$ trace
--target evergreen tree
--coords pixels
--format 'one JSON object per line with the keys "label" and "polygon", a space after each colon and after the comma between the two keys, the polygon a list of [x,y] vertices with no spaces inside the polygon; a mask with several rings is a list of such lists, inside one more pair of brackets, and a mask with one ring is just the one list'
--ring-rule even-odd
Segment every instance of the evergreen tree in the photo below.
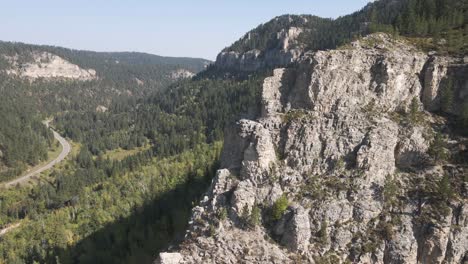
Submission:
{"label": "evergreen tree", "polygon": [[453,89],[453,79],[449,77],[446,81],[441,90],[440,94],[440,98],[441,110],[446,113],[450,113],[452,111],[453,105],[454,94]]}
{"label": "evergreen tree", "polygon": [[420,122],[421,120],[421,115],[419,103],[419,99],[416,97],[412,99],[410,106],[410,111],[409,115],[411,123],[416,124]]}

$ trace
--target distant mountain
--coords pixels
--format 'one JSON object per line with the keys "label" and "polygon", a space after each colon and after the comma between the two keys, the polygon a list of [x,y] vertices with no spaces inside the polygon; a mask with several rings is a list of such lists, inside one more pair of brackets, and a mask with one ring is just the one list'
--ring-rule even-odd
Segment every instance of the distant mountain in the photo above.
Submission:
{"label": "distant mountain", "polygon": [[[112,80],[125,80],[128,78],[148,78],[148,75],[160,72],[165,73],[180,69],[184,69],[196,73],[203,70],[211,61],[197,58],[169,57],[165,57],[146,53],[134,52],[99,52],[69,49],[60,47],[41,45],[34,45],[17,42],[4,42],[0,41],[0,51],[3,67],[7,66],[8,57],[17,57],[16,60],[21,63],[27,63],[34,59],[33,54],[37,54],[50,53],[82,68],[90,68],[96,70],[98,76]],[[151,76],[153,80],[161,75]]]}
{"label": "distant mountain", "polygon": [[153,91],[161,89],[182,78],[187,78],[203,70],[211,62],[205,59],[164,57],[150,54],[133,52],[99,52],[75,50],[58,47],[34,45],[10,42],[0,42],[0,82],[8,81],[10,89],[5,88],[4,92],[17,93],[21,91],[27,91],[37,99],[38,107],[43,110],[54,112],[64,110],[88,108],[95,108],[101,105],[107,108],[114,99],[121,97],[141,98]]}

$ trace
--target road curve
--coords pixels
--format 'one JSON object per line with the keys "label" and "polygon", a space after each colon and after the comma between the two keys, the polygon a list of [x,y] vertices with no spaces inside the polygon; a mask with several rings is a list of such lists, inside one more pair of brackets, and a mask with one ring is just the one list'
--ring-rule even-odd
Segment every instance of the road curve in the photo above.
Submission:
{"label": "road curve", "polygon": [[[55,165],[59,163],[67,157],[71,151],[71,147],[68,141],[55,131],[51,128],[50,128],[53,133],[54,137],[58,140],[62,147],[62,150],[58,157],[53,160],[45,165],[35,169],[32,171],[16,179],[11,181],[4,184],[7,188],[23,183],[28,180],[32,177],[39,174],[40,173],[51,168]],[[47,124],[48,126],[48,121]]]}

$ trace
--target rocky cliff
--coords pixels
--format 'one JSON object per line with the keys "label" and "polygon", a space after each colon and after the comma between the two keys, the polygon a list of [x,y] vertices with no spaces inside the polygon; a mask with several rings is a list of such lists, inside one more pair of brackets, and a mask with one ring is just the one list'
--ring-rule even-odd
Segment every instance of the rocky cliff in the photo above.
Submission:
{"label": "rocky cliff", "polygon": [[[282,30],[276,33],[276,40],[279,44],[275,47],[264,51],[257,49],[253,49],[246,52],[230,51],[222,51],[217,57],[215,65],[220,68],[242,71],[256,71],[263,68],[275,67],[281,65],[287,65],[298,60],[303,51],[300,47],[296,47],[292,44],[297,44],[296,40],[302,32],[303,28],[292,27],[286,30]],[[249,39],[249,35],[247,35],[244,41]]]}
{"label": "rocky cliff", "polygon": [[6,70],[6,74],[17,76],[28,79],[33,80],[41,78],[49,79],[58,78],[82,80],[91,80],[97,78],[95,69],[83,69],[56,55],[46,52],[32,52],[29,56],[29,61],[25,62],[20,62],[18,56],[4,56],[11,65],[11,68]]}
{"label": "rocky cliff", "polygon": [[[305,26],[309,22],[310,16],[284,16],[278,17],[243,36],[235,45],[240,47],[237,49],[224,49],[217,57],[215,64],[218,68],[239,71],[246,71],[251,72],[266,68],[271,68],[280,66],[284,66],[297,61],[303,53],[304,48],[301,42],[298,38],[305,31],[311,30]],[[282,24],[286,24],[289,26],[282,28],[271,28],[274,23]],[[271,31],[269,34],[264,31]]]}
{"label": "rocky cliff", "polygon": [[275,69],[272,76],[265,79],[262,94],[262,109],[260,117],[254,120],[240,120],[226,132],[221,168],[200,205],[194,208],[186,238],[175,253],[163,253],[158,261],[162,263],[468,263],[468,198],[467,139],[453,133],[445,118],[432,114],[443,106],[443,89],[449,89],[452,94],[450,112],[456,116],[468,97],[468,64],[461,59],[431,55],[421,52],[403,40],[395,40],[383,34],[374,34],[337,50],[315,52],[302,55],[292,67]]}

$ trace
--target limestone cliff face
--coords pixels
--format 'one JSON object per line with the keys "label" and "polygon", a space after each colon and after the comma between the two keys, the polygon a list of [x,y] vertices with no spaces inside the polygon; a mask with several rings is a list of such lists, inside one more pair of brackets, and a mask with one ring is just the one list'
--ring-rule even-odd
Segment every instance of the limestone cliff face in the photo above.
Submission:
{"label": "limestone cliff face", "polygon": [[[264,51],[255,49],[240,53],[236,51],[225,51],[218,54],[215,64],[218,68],[241,71],[254,71],[265,68],[269,68],[288,65],[289,64],[297,61],[303,53],[303,49],[298,44],[297,38],[303,31],[303,29],[299,27],[292,27],[286,30],[284,29],[276,33],[275,43],[278,45]],[[241,41],[248,41],[251,35],[247,34]]]}
{"label": "limestone cliff face", "polygon": [[59,78],[80,80],[84,81],[96,79],[96,71],[93,69],[83,69],[56,55],[46,52],[32,52],[30,61],[26,63],[20,63],[17,57],[5,57],[11,63],[11,68],[6,70],[7,74],[21,77],[26,79],[35,80],[40,78],[49,79],[54,79]]}
{"label": "limestone cliff face", "polygon": [[[437,110],[440,106],[440,93],[445,79],[454,78],[453,92],[456,104],[466,101],[468,96],[467,76],[468,65],[453,58],[430,56],[417,50],[409,44],[378,34],[353,43],[349,48],[305,54],[294,67],[276,69],[271,77],[264,79],[261,116],[255,120],[239,120],[236,125],[227,131],[221,166],[209,190],[199,206],[194,208],[189,230],[179,250],[160,259],[161,263],[466,263],[468,259],[468,191],[466,163],[446,163],[434,162],[428,153],[435,131],[445,127],[443,119],[423,110]],[[466,149],[467,139],[449,138],[446,145],[452,154],[467,157]],[[274,205],[282,196],[288,198],[289,204],[277,219],[272,216]],[[418,102],[421,111],[418,121],[409,122],[407,113],[413,101]],[[447,187],[443,181],[447,176],[450,182]],[[444,186],[450,189],[449,193],[443,192]],[[260,217],[252,212],[260,209]]]}

